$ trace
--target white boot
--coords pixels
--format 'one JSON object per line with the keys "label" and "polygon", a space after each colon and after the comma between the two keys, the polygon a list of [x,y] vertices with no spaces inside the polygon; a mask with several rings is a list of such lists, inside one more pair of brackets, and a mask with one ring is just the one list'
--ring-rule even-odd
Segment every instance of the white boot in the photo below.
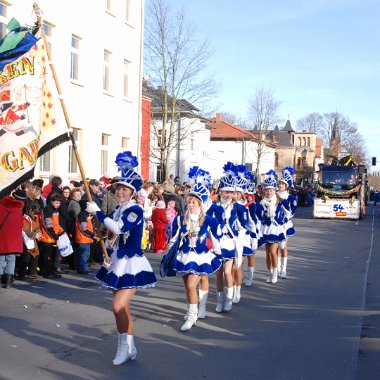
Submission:
{"label": "white boot", "polygon": [[236,286],[236,284],[233,288],[233,296],[232,303],[236,304],[240,302],[241,296],[241,286]]}
{"label": "white boot", "polygon": [[226,295],[226,299],[224,307],[224,311],[230,311],[232,308],[233,291],[233,287],[229,287],[231,288],[226,288],[227,290]]}
{"label": "white boot", "polygon": [[199,290],[199,305],[198,318],[202,319],[206,318],[206,305],[208,297],[208,291],[204,291],[200,289]]}
{"label": "white boot", "polygon": [[248,270],[249,268],[248,276],[245,282],[245,286],[250,287],[252,284],[254,272],[254,267],[249,267]]}
{"label": "white boot", "polygon": [[224,305],[224,292],[217,292],[217,301],[216,312],[221,313],[223,311]]}
{"label": "white boot", "polygon": [[267,283],[271,283],[272,282],[273,270],[274,269],[270,269],[270,271],[268,268],[268,276],[266,280]]}
{"label": "white boot", "polygon": [[127,361],[128,360],[135,360],[137,355],[137,350],[134,343],[134,336],[132,335],[127,335],[128,353]]}
{"label": "white boot", "polygon": [[113,362],[114,365],[119,365],[123,363],[128,360],[128,348],[127,337],[127,333],[118,333],[118,341],[117,352]]}
{"label": "white boot", "polygon": [[280,276],[281,278],[286,279],[287,277],[287,257],[284,257],[283,259],[283,263],[282,270]]}
{"label": "white boot", "polygon": [[188,316],[184,324],[182,325],[181,330],[182,331],[186,331],[190,330],[193,325],[195,325],[197,320],[198,306],[197,304],[189,304],[189,309]]}
{"label": "white boot", "polygon": [[270,281],[274,284],[277,283],[278,279],[278,272],[277,268],[274,268],[273,270],[272,281]]}
{"label": "white boot", "polygon": [[188,316],[189,306],[188,302],[187,304],[186,308],[186,312],[183,319],[186,320]]}

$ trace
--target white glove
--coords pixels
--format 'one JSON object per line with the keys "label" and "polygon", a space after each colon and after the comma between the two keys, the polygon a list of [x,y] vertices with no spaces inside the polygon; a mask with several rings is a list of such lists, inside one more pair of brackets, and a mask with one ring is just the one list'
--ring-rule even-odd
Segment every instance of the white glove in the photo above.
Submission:
{"label": "white glove", "polygon": [[97,204],[94,202],[87,202],[87,206],[86,210],[87,212],[92,214],[96,214],[96,212],[101,211]]}
{"label": "white glove", "polygon": [[108,263],[105,259],[103,262],[103,268],[104,266],[106,270],[107,268],[107,270],[111,267],[112,263],[111,261],[109,262]]}

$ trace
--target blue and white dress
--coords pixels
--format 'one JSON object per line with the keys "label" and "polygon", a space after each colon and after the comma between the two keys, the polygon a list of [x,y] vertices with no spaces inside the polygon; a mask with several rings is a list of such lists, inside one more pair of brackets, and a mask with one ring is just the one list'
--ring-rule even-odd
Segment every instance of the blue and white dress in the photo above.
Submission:
{"label": "blue and white dress", "polygon": [[[189,220],[184,225],[184,216],[180,215],[173,221],[173,237],[169,242],[173,244],[178,239],[180,239],[179,247],[173,265],[173,270],[182,275],[194,274],[197,275],[210,275],[216,272],[221,267],[221,262],[219,258],[220,250],[220,244],[221,230],[217,220],[209,216],[205,215],[202,225],[200,225],[200,213],[195,214],[189,214]],[[206,246],[206,241],[209,236],[212,244],[212,251]]]}
{"label": "blue and white dress", "polygon": [[207,215],[214,217],[217,219],[222,229],[222,236],[220,241],[221,251],[220,259],[224,261],[229,260],[233,260],[237,258],[237,251],[236,253],[238,234],[239,236],[239,229],[247,224],[247,215],[244,211],[245,207],[232,201],[227,203],[222,200],[219,202],[214,202],[208,210]]}
{"label": "blue and white dress", "polygon": [[250,235],[252,254],[255,254],[255,252],[259,246],[259,242],[261,227],[261,223],[258,218],[256,210],[258,204],[257,204],[253,202],[248,205],[244,206],[247,208],[248,212],[248,221],[247,228],[250,234]]}
{"label": "blue and white dress", "polygon": [[288,220],[285,225],[286,235],[287,236],[291,236],[295,234],[295,229],[293,223],[291,219],[294,217],[296,209],[298,204],[297,197],[291,194],[290,195],[288,191],[281,191],[283,192],[278,191],[277,194],[281,199],[286,199],[289,205],[290,211],[291,212]]}
{"label": "blue and white dress", "polygon": [[[241,202],[236,202],[235,207],[237,214],[238,219],[237,223],[238,227],[238,237],[237,242],[238,250],[241,249],[242,251],[242,256],[250,256],[255,253],[252,244],[252,234],[255,227],[252,223],[252,221],[249,215],[249,211],[247,207]],[[256,237],[256,230],[254,233]],[[240,254],[238,251],[238,255]]]}
{"label": "blue and white dress", "polygon": [[262,234],[266,244],[279,243],[286,240],[286,235],[285,227],[286,223],[289,219],[291,212],[287,200],[279,200],[275,194],[272,198],[264,198],[260,203],[263,207],[261,213],[259,217],[262,223]]}
{"label": "blue and white dress", "polygon": [[157,282],[156,277],[149,262],[145,256],[141,247],[142,238],[144,223],[143,209],[133,199],[127,203],[118,206],[109,218],[101,211],[97,211],[97,217],[107,228],[113,235],[107,239],[106,243],[107,251],[110,257],[111,263],[108,269],[103,265],[96,274],[96,279],[105,287],[116,290],[134,288],[147,288],[154,287]]}

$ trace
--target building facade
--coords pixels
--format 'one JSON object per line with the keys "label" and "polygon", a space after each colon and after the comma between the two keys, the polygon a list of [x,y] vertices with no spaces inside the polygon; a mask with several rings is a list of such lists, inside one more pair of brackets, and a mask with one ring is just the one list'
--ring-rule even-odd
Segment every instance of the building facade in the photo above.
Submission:
{"label": "building facade", "polygon": [[[104,175],[113,176],[117,174],[114,162],[116,155],[123,150],[129,150],[140,158],[141,146],[141,83],[142,61],[144,0],[78,0],[74,2],[67,2],[56,0],[42,0],[37,3],[42,11],[44,29],[68,114],[85,172],[88,178],[98,178]],[[80,174],[71,143],[65,143],[52,150],[39,159],[36,166],[35,177],[46,178],[53,174],[60,175],[66,184],[73,179],[80,179]],[[2,30],[7,22],[13,17],[23,24],[33,25],[37,17],[32,15],[32,3],[16,0],[0,1]],[[61,106],[56,100],[56,107]]]}

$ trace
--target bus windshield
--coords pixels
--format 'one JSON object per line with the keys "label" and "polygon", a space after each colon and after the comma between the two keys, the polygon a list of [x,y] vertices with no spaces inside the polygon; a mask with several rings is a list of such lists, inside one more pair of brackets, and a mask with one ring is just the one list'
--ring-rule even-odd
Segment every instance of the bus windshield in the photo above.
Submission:
{"label": "bus windshield", "polygon": [[354,169],[350,171],[324,171],[320,172],[320,183],[328,185],[338,185],[343,186],[341,185],[350,186],[355,185],[357,182],[358,176],[357,178],[357,173]]}

